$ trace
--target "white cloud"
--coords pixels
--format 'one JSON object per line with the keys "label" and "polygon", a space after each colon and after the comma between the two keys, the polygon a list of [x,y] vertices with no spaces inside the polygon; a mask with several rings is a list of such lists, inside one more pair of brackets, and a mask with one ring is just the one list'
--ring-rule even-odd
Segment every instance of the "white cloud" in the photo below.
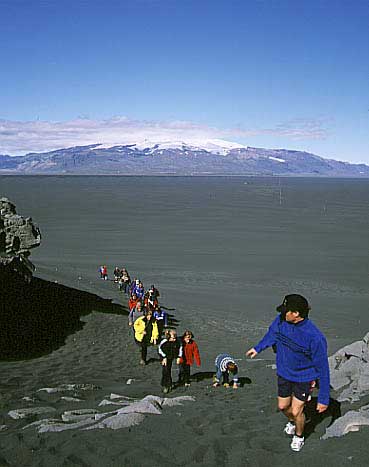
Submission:
{"label": "white cloud", "polygon": [[144,121],[134,120],[127,117],[118,116],[105,120],[95,120],[80,118],[73,120],[61,122],[43,121],[18,121],[0,120],[0,154],[20,155],[30,152],[40,152],[73,146],[100,143],[107,145],[131,144],[147,140],[152,142],[171,141],[183,141],[187,142],[222,138],[233,140],[250,138],[256,136],[269,135],[286,137],[292,140],[311,139],[323,139],[327,136],[322,122],[301,120],[282,124],[270,129],[242,129],[238,128],[222,129],[198,124],[188,121]]}

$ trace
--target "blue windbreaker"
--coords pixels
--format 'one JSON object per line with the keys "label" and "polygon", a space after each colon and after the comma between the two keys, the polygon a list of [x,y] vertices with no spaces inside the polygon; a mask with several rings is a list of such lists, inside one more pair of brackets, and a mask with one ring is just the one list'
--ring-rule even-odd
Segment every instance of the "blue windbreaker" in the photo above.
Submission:
{"label": "blue windbreaker", "polygon": [[322,404],[328,405],[329,401],[330,381],[326,339],[319,329],[307,318],[296,324],[289,323],[286,321],[281,321],[278,315],[269,328],[268,332],[260,342],[255,346],[255,350],[259,353],[265,349],[275,344],[277,352],[276,356],[277,374],[287,380],[294,382],[307,382],[319,379],[319,388],[318,402]]}

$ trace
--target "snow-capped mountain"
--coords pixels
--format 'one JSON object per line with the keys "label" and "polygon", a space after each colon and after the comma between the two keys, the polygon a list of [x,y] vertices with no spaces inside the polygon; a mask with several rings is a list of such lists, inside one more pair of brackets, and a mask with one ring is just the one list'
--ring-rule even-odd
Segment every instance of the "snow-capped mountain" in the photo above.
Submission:
{"label": "snow-capped mountain", "polygon": [[369,166],[362,164],[352,164],[331,159],[326,159],[310,153],[283,149],[268,149],[247,147],[239,144],[217,139],[211,139],[199,141],[164,141],[144,139],[138,141],[128,141],[123,144],[112,145],[99,143],[85,146],[78,146],[41,153],[30,153],[24,156],[0,156],[0,174],[77,174],[152,175],[242,175],[356,177],[369,177]]}
{"label": "snow-capped mountain", "polygon": [[111,143],[107,144],[101,144],[95,147],[95,149],[111,149],[120,146],[125,147],[129,146],[133,149],[144,151],[151,151],[151,152],[170,149],[187,150],[198,151],[203,150],[214,154],[227,155],[231,149],[245,149],[248,147],[240,144],[219,139],[196,140],[186,141],[173,141],[167,140],[167,141],[151,139],[142,139],[144,140],[129,143],[113,145]]}

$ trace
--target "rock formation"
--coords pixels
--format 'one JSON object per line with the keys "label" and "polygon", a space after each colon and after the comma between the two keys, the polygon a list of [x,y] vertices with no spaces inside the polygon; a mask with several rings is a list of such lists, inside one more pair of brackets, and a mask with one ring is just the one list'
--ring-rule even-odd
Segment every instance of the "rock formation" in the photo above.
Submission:
{"label": "rock formation", "polygon": [[[337,401],[340,402],[358,403],[363,398],[369,396],[369,332],[362,339],[346,346],[339,350],[333,355],[329,359],[331,386],[338,394]],[[353,431],[359,431],[361,426],[369,425],[369,405],[365,405],[356,410],[350,410],[328,427],[322,438],[339,437]]]}
{"label": "rock formation", "polygon": [[[142,400],[112,393],[105,397],[104,401],[100,402],[97,408],[75,408],[75,401],[72,400],[74,408],[62,412],[55,407],[34,405],[32,401],[37,402],[37,398],[27,397],[30,407],[15,409],[8,412],[8,416],[15,420],[24,420],[31,423],[26,424],[22,429],[35,428],[38,433],[53,432],[60,432],[75,429],[79,430],[106,429],[116,430],[124,428],[129,428],[143,422],[146,416],[155,415],[161,415],[164,409],[182,405],[186,402],[195,402],[195,398],[191,396],[182,396],[170,398],[165,398],[154,395],[147,395]],[[101,389],[92,384],[65,384],[58,387],[41,388],[37,392],[44,391],[51,396],[56,393],[73,391],[75,395],[80,396],[82,392]],[[107,400],[119,406],[108,412],[100,412],[99,407],[106,405]],[[9,429],[7,425],[0,426],[0,431]],[[51,414],[52,418],[39,418],[47,414]],[[53,399],[54,406],[59,402]],[[66,399],[61,397],[60,401]]]}
{"label": "rock formation", "polygon": [[29,250],[40,245],[41,239],[40,229],[34,224],[31,218],[25,218],[17,214],[15,205],[5,197],[0,198],[0,275],[8,275],[17,274],[27,281],[31,280],[34,267],[28,258],[30,254]]}
{"label": "rock formation", "polygon": [[340,402],[348,401],[352,403],[360,400],[360,398],[369,394],[369,332],[362,339],[344,347],[336,352],[333,356],[329,357],[329,361],[331,381],[332,388],[340,393],[337,399]]}

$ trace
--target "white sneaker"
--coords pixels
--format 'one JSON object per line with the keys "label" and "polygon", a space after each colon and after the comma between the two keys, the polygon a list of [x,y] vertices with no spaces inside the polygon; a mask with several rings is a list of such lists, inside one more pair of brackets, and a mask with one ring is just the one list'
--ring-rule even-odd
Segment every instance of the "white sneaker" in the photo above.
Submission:
{"label": "white sneaker", "polygon": [[291,443],[290,446],[292,450],[297,452],[301,450],[304,445],[304,437],[301,437],[294,435]]}
{"label": "white sneaker", "polygon": [[295,424],[292,422],[290,421],[289,420],[284,429],[284,433],[285,433],[290,436],[295,435]]}

